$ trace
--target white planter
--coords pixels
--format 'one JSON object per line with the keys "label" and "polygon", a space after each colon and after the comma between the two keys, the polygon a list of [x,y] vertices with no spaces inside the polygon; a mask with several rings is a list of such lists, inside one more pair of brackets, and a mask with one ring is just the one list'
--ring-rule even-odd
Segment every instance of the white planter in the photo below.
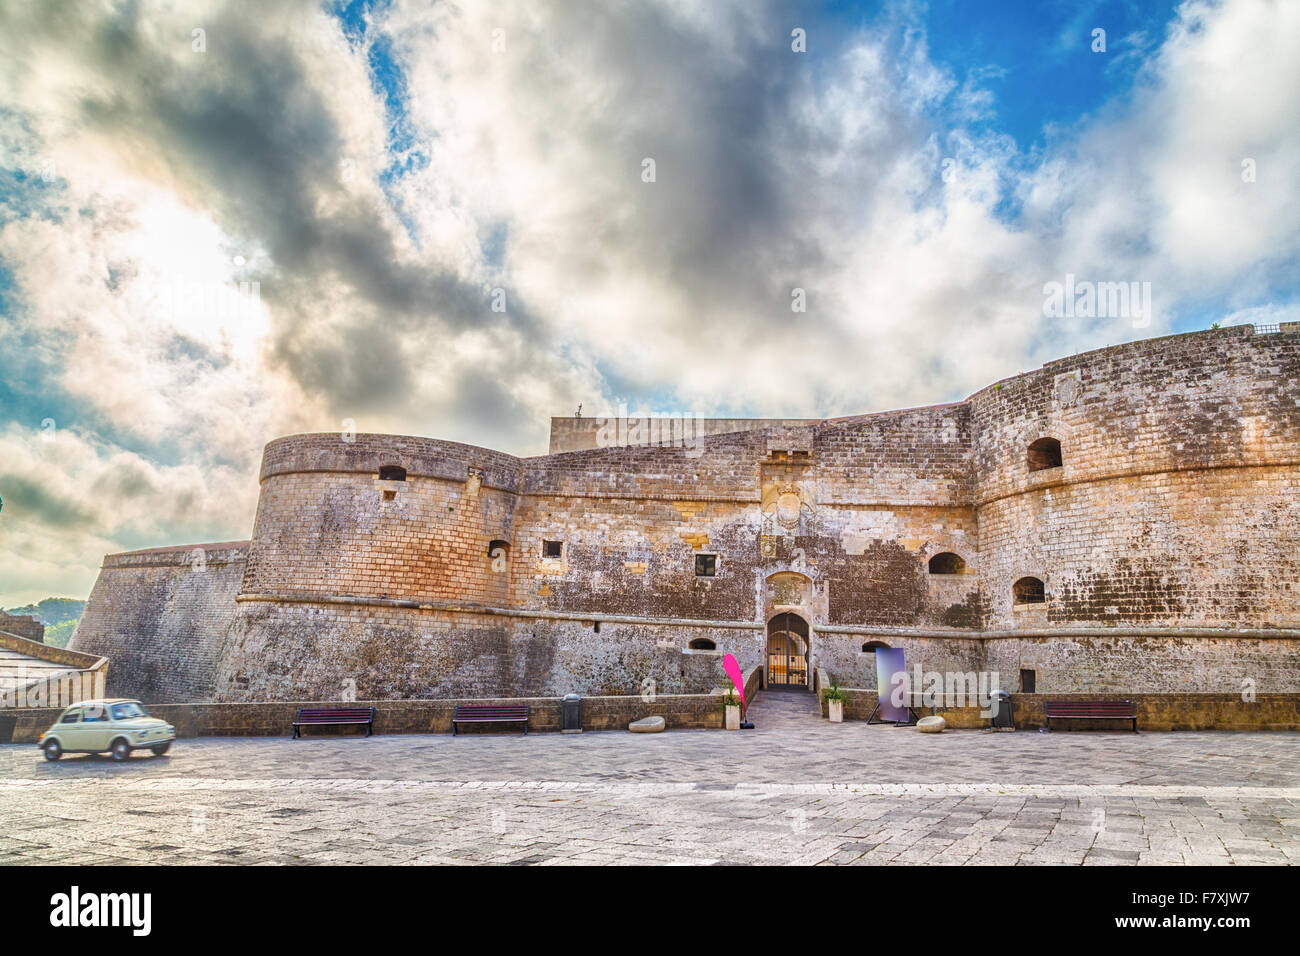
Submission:
{"label": "white planter", "polygon": [[832,700],[828,702],[828,713],[830,721],[838,723],[843,721],[843,702],[838,700]]}
{"label": "white planter", "polygon": [[725,730],[740,730],[740,714],[741,708],[737,705],[729,705],[725,707]]}

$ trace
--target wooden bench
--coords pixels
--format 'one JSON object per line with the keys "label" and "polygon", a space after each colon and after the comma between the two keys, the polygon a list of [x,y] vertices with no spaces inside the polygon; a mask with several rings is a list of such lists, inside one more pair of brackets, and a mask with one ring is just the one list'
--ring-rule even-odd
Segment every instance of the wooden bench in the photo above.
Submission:
{"label": "wooden bench", "polygon": [[524,726],[523,733],[527,735],[529,712],[529,704],[520,705],[457,705],[453,719],[453,735],[457,734],[458,724],[465,723],[522,722]]}
{"label": "wooden bench", "polygon": [[1047,700],[1045,704],[1047,728],[1050,733],[1052,719],[1070,718],[1131,721],[1133,732],[1137,733],[1137,716],[1132,700]]}
{"label": "wooden bench", "polygon": [[366,736],[372,735],[374,716],[374,707],[359,707],[355,708],[303,708],[299,710],[297,719],[293,722],[293,738],[301,737],[301,728],[305,726],[358,725],[365,725],[367,729]]}

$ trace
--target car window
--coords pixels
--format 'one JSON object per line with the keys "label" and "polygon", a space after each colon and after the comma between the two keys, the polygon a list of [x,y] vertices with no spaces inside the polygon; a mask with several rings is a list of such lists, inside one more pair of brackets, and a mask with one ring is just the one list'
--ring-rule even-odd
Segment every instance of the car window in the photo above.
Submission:
{"label": "car window", "polygon": [[100,707],[87,708],[84,712],[84,722],[106,721],[108,719],[104,708]]}
{"label": "car window", "polygon": [[128,702],[113,705],[111,709],[112,716],[116,720],[126,719],[136,717],[147,716],[143,708],[137,702]]}
{"label": "car window", "polygon": [[58,723],[74,723],[79,721],[81,716],[81,711],[76,710],[66,712],[60,719]]}

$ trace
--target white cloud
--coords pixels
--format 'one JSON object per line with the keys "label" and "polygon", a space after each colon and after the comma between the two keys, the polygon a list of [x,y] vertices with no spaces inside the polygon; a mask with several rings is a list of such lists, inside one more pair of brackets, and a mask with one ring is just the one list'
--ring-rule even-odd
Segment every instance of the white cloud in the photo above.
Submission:
{"label": "white cloud", "polygon": [[[47,488],[65,510],[5,524],[9,553],[26,581],[79,582],[122,541],[162,544],[208,528],[217,538],[247,535],[261,444],[288,431],[337,429],[345,416],[365,430],[429,434],[532,454],[543,449],[548,416],[617,405],[734,414],[830,416],[952,399],[1057,355],[1166,330],[1175,311],[1219,300],[1239,314],[1259,314],[1300,253],[1300,7],[1241,0],[1221,6],[1187,2],[1162,43],[1114,38],[1124,56],[1147,57],[1131,99],[1053,137],[1029,170],[1011,140],[966,129],[995,107],[974,68],[961,83],[928,56],[926,39],[906,4],[856,34],[836,35],[809,22],[809,55],[791,53],[788,16],[754,4],[518,5],[397,3],[372,17],[367,36],[387,39],[406,78],[408,131],[429,164],[385,183],[391,122],[366,70],[370,49],[349,47],[334,21],[306,1],[249,14],[222,3],[48,12],[34,5],[0,12],[0,137],[21,169],[57,171],[37,213],[0,227],[0,253],[13,274],[16,303],[0,341],[36,350],[53,372],[51,400],[78,411],[60,426],[73,459],[43,466],[24,431],[0,433],[15,464],[68,471]],[[1152,281],[1158,312],[1151,326],[1044,319],[1042,286],[1069,273],[1094,281]],[[258,281],[261,299],[240,310],[159,307],[160,291],[230,286]],[[217,495],[221,504],[114,510],[92,497],[95,486],[129,488],[136,496]],[[997,211],[1004,181],[1014,181],[1023,216],[1010,224]],[[190,51],[190,28],[207,29],[208,53]],[[492,287],[506,288],[508,313],[490,312]],[[808,313],[789,311],[794,286],[807,291]],[[641,182],[643,158],[656,159],[657,182]],[[1257,182],[1241,182],[1241,159],[1256,161]],[[47,530],[58,558],[35,546]]]}
{"label": "white cloud", "polygon": [[167,467],[138,454],[53,423],[47,428],[24,428],[13,423],[0,430],[0,493],[5,501],[0,519],[0,589],[6,607],[58,594],[81,596],[88,594],[104,554],[150,545],[192,543],[225,538],[231,514],[250,514],[256,499],[256,485],[243,468],[196,462]]}

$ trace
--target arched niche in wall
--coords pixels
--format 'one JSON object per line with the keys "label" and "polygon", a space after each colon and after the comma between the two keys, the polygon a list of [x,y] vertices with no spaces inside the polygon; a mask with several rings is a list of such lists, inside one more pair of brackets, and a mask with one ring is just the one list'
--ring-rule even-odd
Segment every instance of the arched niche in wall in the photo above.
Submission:
{"label": "arched niche in wall", "polygon": [[928,565],[929,575],[954,575],[966,573],[967,567],[966,562],[955,552],[947,551],[935,555],[930,558]]}
{"label": "arched niche in wall", "polygon": [[1045,603],[1045,586],[1043,581],[1037,577],[1027,576],[1019,579],[1012,586],[1013,605],[1019,605],[1040,604]]}

